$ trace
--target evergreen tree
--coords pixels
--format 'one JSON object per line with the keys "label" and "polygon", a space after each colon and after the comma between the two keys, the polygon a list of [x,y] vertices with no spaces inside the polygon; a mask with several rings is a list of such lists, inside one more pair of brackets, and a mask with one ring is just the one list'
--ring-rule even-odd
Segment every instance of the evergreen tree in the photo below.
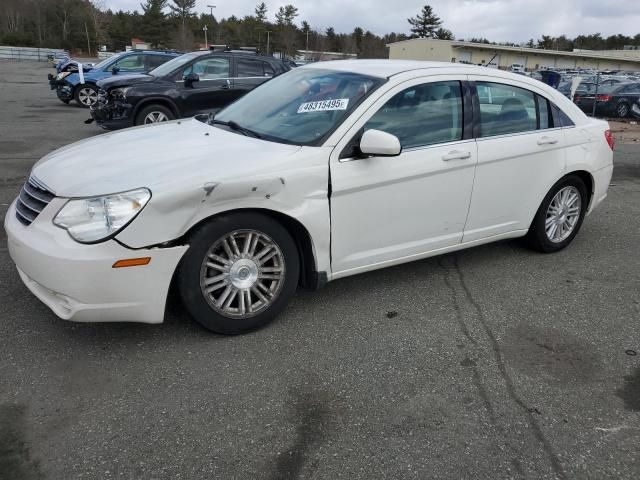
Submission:
{"label": "evergreen tree", "polygon": [[431,6],[425,5],[417,16],[408,19],[408,21],[411,26],[411,31],[412,33],[411,38],[437,38],[436,33],[439,27],[441,27],[442,23],[440,19],[434,12]]}
{"label": "evergreen tree", "polygon": [[181,21],[180,30],[180,39],[181,49],[185,52],[188,48],[186,34],[186,22],[188,18],[194,16],[193,10],[196,4],[196,0],[172,0],[172,3],[168,5],[173,15]]}
{"label": "evergreen tree", "polygon": [[145,41],[150,43],[154,47],[164,46],[168,38],[168,33],[166,27],[166,17],[163,11],[167,4],[167,0],[147,0],[141,7],[143,12],[143,22],[141,31]]}
{"label": "evergreen tree", "polygon": [[263,23],[263,24],[267,22],[267,8],[266,4],[263,2],[256,6],[254,12],[255,12],[255,16],[258,21],[258,22]]}
{"label": "evergreen tree", "polygon": [[435,38],[445,40],[453,40],[454,38],[453,33],[449,30],[441,27],[436,30],[435,34]]}

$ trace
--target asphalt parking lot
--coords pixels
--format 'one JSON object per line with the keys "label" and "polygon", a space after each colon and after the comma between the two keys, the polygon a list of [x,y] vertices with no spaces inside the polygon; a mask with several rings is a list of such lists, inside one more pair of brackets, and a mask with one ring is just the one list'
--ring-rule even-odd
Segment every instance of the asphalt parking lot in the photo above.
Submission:
{"label": "asphalt parking lot", "polygon": [[[268,328],[240,337],[217,336],[199,328],[173,300],[163,325],[109,324],[74,324],[59,319],[24,288],[7,253],[5,232],[0,228],[0,479],[283,479],[638,478],[640,474],[640,249],[640,144],[617,144],[616,165],[608,200],[588,218],[573,245],[558,254],[544,255],[527,250],[517,241],[503,242],[336,281],[318,292],[300,291],[284,314]],[[102,132],[94,125],[84,125],[88,111],[60,103],[46,83],[47,65],[1,62],[0,71],[0,212],[3,216],[35,161],[52,149]]]}

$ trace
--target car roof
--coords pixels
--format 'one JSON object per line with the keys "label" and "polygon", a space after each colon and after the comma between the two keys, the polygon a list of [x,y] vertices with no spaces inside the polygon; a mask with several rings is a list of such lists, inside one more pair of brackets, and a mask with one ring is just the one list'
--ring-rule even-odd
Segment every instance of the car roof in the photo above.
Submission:
{"label": "car roof", "polygon": [[420,70],[428,70],[433,69],[435,74],[437,69],[459,69],[461,74],[479,74],[497,76],[520,80],[523,76],[514,73],[486,67],[466,64],[444,62],[424,61],[379,59],[377,60],[343,60],[327,61],[311,63],[305,65],[299,68],[313,68],[334,70],[352,72],[382,78],[386,78],[403,73]]}

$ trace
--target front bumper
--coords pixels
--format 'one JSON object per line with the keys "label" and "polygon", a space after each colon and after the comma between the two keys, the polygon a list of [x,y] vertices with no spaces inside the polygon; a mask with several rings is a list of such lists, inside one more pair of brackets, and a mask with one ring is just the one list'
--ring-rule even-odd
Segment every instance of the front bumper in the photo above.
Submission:
{"label": "front bumper", "polygon": [[[129,249],[114,240],[92,245],[86,245],[75,242],[65,231],[53,225],[52,219],[66,201],[56,197],[28,227],[17,221],[14,202],[9,209],[5,221],[10,256],[16,265],[21,279],[30,291],[62,319],[83,322],[124,322],[159,323],[163,321],[168,290],[174,272],[188,246],[180,246],[168,248]],[[152,257],[149,265],[124,268],[111,268],[116,260],[140,257]]]}
{"label": "front bumper", "polygon": [[56,93],[59,99],[64,102],[67,102],[73,99],[73,88],[69,85],[64,83],[58,82],[56,85]]}
{"label": "front bumper", "polygon": [[119,101],[106,103],[99,100],[95,106],[90,107],[90,114],[91,116],[101,128],[108,130],[116,130],[133,126],[133,122],[131,114],[132,109],[131,105]]}

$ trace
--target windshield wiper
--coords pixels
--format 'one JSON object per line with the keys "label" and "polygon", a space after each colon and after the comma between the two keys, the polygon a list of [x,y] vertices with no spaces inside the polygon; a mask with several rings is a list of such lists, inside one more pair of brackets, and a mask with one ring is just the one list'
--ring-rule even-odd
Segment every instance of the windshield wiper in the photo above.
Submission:
{"label": "windshield wiper", "polygon": [[250,129],[241,126],[232,120],[227,122],[215,119],[216,118],[209,118],[208,123],[211,125],[217,124],[229,127],[231,129],[242,133],[247,136],[251,136],[255,138],[261,139],[262,137],[260,134]]}

